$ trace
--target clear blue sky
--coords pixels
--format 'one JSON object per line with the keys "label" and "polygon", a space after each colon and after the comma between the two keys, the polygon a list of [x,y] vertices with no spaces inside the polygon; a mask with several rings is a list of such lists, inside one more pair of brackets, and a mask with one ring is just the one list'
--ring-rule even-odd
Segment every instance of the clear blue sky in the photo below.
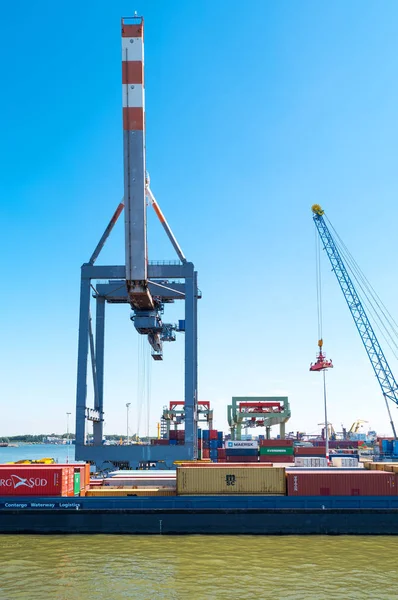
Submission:
{"label": "clear blue sky", "polygon": [[[226,430],[226,406],[232,395],[289,394],[293,414],[289,430],[316,431],[323,417],[320,377],[307,371],[317,349],[314,234],[310,205],[320,201],[339,233],[396,317],[398,84],[398,7],[395,1],[277,1],[252,0],[247,3],[229,1],[72,2],[60,4],[43,1],[37,4],[25,1],[5,4],[0,25],[0,48],[3,62],[0,104],[2,119],[0,186],[1,200],[1,435],[23,432],[65,431],[67,410],[74,414],[80,265],[87,260],[123,193],[121,108],[120,19],[136,10],[145,16],[147,161],[152,187],[187,257],[197,265],[203,298],[200,302],[199,395],[214,404],[217,427]],[[362,417],[381,432],[389,432],[384,402],[346,306],[324,256],[324,345],[336,368],[328,374],[329,412],[336,429]],[[109,307],[107,320],[106,431],[125,431],[125,402],[137,403],[137,335],[129,319],[128,306]],[[152,364],[151,432],[164,404],[183,395],[182,340],[166,347],[165,361]],[[149,215],[149,258],[174,259],[173,251],[154,217]],[[119,222],[100,262],[123,263],[123,226]],[[171,319],[182,317],[182,305],[168,313]],[[131,413],[132,429],[136,426],[136,409]]]}

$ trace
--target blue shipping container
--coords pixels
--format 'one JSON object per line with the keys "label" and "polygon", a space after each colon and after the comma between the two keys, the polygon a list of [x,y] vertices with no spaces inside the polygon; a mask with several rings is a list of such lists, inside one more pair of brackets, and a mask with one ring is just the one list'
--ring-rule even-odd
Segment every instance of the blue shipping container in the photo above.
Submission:
{"label": "blue shipping container", "polygon": [[169,440],[169,445],[177,445],[177,441],[179,440]]}
{"label": "blue shipping container", "polygon": [[218,431],[218,440],[221,440],[222,442],[223,438],[223,433],[222,431]]}
{"label": "blue shipping container", "polygon": [[210,452],[210,458],[213,459],[218,457],[217,449],[211,449]]}
{"label": "blue shipping container", "polygon": [[202,433],[204,434],[202,436],[203,440],[209,440],[209,430],[205,429]]}
{"label": "blue shipping container", "polygon": [[203,440],[202,443],[202,448],[204,449],[208,449],[210,448],[210,444],[209,440]]}
{"label": "blue shipping container", "polygon": [[383,438],[382,443],[382,453],[385,454],[392,454],[393,450],[393,441],[391,440],[384,440]]}
{"label": "blue shipping container", "polygon": [[210,440],[210,446],[211,450],[213,448],[217,448],[218,440]]}
{"label": "blue shipping container", "polygon": [[398,440],[394,440],[393,443],[393,452],[394,456],[397,456],[398,454]]}
{"label": "blue shipping container", "polygon": [[217,448],[223,448],[223,441],[221,440],[217,440]]}
{"label": "blue shipping container", "polygon": [[256,448],[237,448],[233,449],[227,448],[226,451],[226,456],[257,456],[258,454],[258,449]]}

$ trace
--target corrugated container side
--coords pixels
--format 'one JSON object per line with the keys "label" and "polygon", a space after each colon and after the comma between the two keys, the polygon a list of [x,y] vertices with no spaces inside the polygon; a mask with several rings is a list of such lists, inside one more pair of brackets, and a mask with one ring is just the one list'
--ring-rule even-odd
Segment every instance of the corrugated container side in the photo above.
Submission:
{"label": "corrugated container side", "polygon": [[259,459],[258,455],[252,456],[245,455],[243,456],[239,456],[235,455],[231,456],[227,455],[225,460],[229,463],[239,462],[256,463],[260,460]]}
{"label": "corrugated container side", "polygon": [[[217,464],[213,463],[193,462],[179,463],[178,467],[193,468],[209,468],[220,467],[220,458]],[[272,463],[247,462],[241,463],[240,462],[235,464],[241,468],[247,467],[250,468],[272,467]],[[227,465],[225,461],[223,466],[226,468],[231,468],[234,464],[233,462],[229,462]]]}
{"label": "corrugated container side", "polygon": [[256,448],[225,448],[226,456],[258,456],[258,449]]}
{"label": "corrugated container side", "polygon": [[36,495],[53,496],[73,496],[73,477],[74,471],[73,467],[56,467],[49,465],[35,465],[32,469],[29,464],[24,466],[0,465],[0,496],[32,496]]}
{"label": "corrugated container side", "polygon": [[260,439],[259,441],[260,447],[293,447],[293,445],[294,441],[289,439]]}
{"label": "corrugated container side", "polygon": [[254,469],[232,466],[228,468],[222,467],[218,468],[204,469],[180,468],[177,471],[177,493],[181,495],[188,494],[262,494],[285,494],[286,490],[285,468]]}
{"label": "corrugated container side", "polygon": [[85,494],[86,496],[95,497],[136,496],[140,497],[155,496],[176,496],[176,489],[163,489],[153,488],[137,489],[131,488],[133,489],[126,488],[122,489],[98,488],[88,489]]}
{"label": "corrugated container side", "polygon": [[279,446],[275,447],[261,446],[259,451],[260,455],[293,455],[293,447],[285,447]]}
{"label": "corrugated container side", "polygon": [[295,447],[294,452],[295,456],[325,456],[326,454],[326,448],[324,447]]}
{"label": "corrugated container side", "polygon": [[294,456],[292,455],[277,455],[274,454],[270,455],[260,455],[259,457],[259,461],[263,463],[271,462],[276,463],[293,463],[294,461]]}
{"label": "corrugated container side", "polygon": [[397,495],[397,478],[396,474],[377,471],[358,470],[352,471],[335,471],[331,468],[326,471],[299,471],[287,473],[287,487],[288,495],[293,496],[325,496],[329,495],[354,496],[372,495],[391,496]]}

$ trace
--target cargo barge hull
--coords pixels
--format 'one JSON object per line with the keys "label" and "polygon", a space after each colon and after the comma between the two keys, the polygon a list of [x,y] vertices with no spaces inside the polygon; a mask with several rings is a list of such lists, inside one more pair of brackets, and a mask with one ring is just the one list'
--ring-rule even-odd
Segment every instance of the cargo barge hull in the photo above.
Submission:
{"label": "cargo barge hull", "polygon": [[193,496],[188,497],[138,498],[35,498],[0,498],[0,533],[45,534],[123,534],[188,535],[197,534],[224,535],[228,534],[273,535],[398,535],[398,497],[377,496],[373,497],[268,497],[248,496],[232,497],[209,496],[205,497]]}

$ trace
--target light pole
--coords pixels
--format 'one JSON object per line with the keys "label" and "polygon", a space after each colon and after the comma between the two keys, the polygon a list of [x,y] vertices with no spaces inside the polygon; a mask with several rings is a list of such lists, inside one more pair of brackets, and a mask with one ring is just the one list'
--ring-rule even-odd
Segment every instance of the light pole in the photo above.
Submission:
{"label": "light pole", "polygon": [[126,403],[127,413],[127,444],[129,444],[129,408],[131,404],[132,403]]}
{"label": "light pole", "polygon": [[69,416],[72,414],[69,412],[66,413],[67,417],[67,463],[69,463],[69,448],[70,444],[69,435]]}

